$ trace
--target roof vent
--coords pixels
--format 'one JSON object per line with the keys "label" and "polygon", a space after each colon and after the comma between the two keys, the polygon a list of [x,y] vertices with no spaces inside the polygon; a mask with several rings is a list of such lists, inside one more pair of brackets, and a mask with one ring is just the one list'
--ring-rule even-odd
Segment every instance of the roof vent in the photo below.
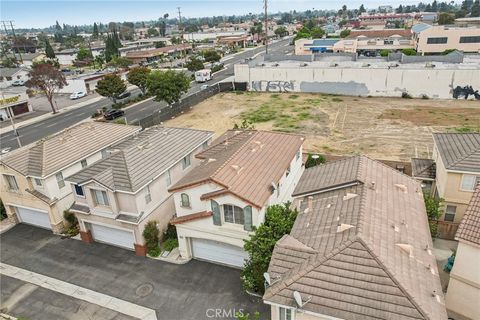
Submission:
{"label": "roof vent", "polygon": [[217,160],[214,158],[208,158],[207,162],[210,163],[210,162],[214,162]]}
{"label": "roof vent", "polygon": [[238,175],[241,171],[243,168],[237,165],[231,165],[231,168],[235,170],[237,174]]}
{"label": "roof vent", "polygon": [[432,264],[428,264],[426,267],[427,270],[431,272],[432,275],[435,275],[436,274],[434,268],[430,265]]}
{"label": "roof vent", "polygon": [[402,243],[399,243],[395,245],[397,246],[402,250],[408,254],[410,258],[413,258],[413,247],[411,245]]}
{"label": "roof vent", "polygon": [[371,190],[375,190],[375,185],[376,185],[375,181],[371,181],[373,182],[370,182],[369,187]]}
{"label": "roof vent", "polygon": [[341,224],[337,226],[337,231],[335,232],[339,233],[343,232],[352,228],[354,228],[354,226],[349,224]]}
{"label": "roof vent", "polygon": [[394,184],[395,187],[400,190],[404,193],[407,193],[408,189],[406,188],[408,187],[403,184]]}
{"label": "roof vent", "polygon": [[394,231],[398,233],[400,231],[399,227],[394,224],[393,223],[392,227],[394,230]]}
{"label": "roof vent", "polygon": [[425,252],[426,250],[428,254],[431,255],[432,255],[432,252],[428,244],[425,246]]}
{"label": "roof vent", "polygon": [[348,193],[347,191],[347,193],[343,198],[344,201],[347,200],[354,198],[358,196],[358,194],[352,193]]}

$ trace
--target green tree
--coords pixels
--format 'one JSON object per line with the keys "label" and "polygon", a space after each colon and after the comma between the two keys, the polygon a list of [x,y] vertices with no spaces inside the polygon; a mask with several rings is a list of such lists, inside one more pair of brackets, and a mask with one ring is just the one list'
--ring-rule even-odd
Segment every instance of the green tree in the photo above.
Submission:
{"label": "green tree", "polygon": [[88,59],[93,59],[93,57],[92,53],[90,49],[84,47],[80,47],[77,53],[77,58],[75,58],[79,61],[84,61]]}
{"label": "green tree", "polygon": [[105,62],[105,57],[104,53],[102,53],[98,55],[94,58],[94,62],[96,66],[97,64],[99,68],[103,68],[102,67]]}
{"label": "green tree", "polygon": [[438,16],[438,24],[440,25],[444,25],[453,24],[455,19],[455,15],[453,13],[441,12]]}
{"label": "green tree", "polygon": [[276,28],[274,32],[278,37],[284,37],[282,36],[288,35],[288,31],[287,30],[284,26],[279,26],[281,27]]}
{"label": "green tree", "polygon": [[366,12],[366,10],[363,4],[362,3],[358,11],[359,14]]}
{"label": "green tree", "polygon": [[126,90],[126,85],[124,81],[117,75],[113,74],[106,74],[103,79],[98,81],[96,88],[96,92],[102,96],[106,97],[110,99],[116,104],[116,97],[122,93]]}
{"label": "green tree", "polygon": [[340,37],[342,38],[344,38],[348,37],[351,31],[350,29],[344,29],[346,30],[342,30],[340,33]]}
{"label": "green tree", "polygon": [[294,39],[295,41],[299,39],[307,39],[311,38],[311,34],[309,29],[305,27],[304,27],[298,31]]}
{"label": "green tree", "polygon": [[479,0],[475,0],[471,8],[471,17],[480,17],[480,2]]}
{"label": "green tree", "polygon": [[192,58],[186,65],[186,66],[188,70],[193,72],[199,70],[203,69],[204,67],[204,66],[203,62],[198,59],[194,58]]}
{"label": "green tree", "polygon": [[51,64],[47,63],[40,63],[32,66],[32,69],[28,72],[29,80],[25,83],[26,87],[38,89],[42,91],[45,95],[50,104],[53,114],[57,113],[53,103],[53,98],[55,93],[60,89],[67,85],[65,77],[61,71],[60,71]]}
{"label": "green tree", "polygon": [[98,26],[97,25],[95,21],[93,27],[93,31],[92,35],[94,38],[98,38],[99,34]]}
{"label": "green tree", "polygon": [[150,94],[154,95],[156,101],[164,101],[169,105],[180,100],[181,96],[189,89],[190,85],[190,78],[182,72],[178,72],[171,70],[165,71],[158,71],[152,72],[148,75],[147,80],[147,87]]}
{"label": "green tree", "polygon": [[126,68],[133,64],[133,62],[132,60],[125,57],[118,56],[114,56],[107,65],[117,68]]}
{"label": "green tree", "polygon": [[128,82],[136,86],[141,90],[143,94],[145,94],[147,90],[147,78],[151,71],[148,67],[140,66],[141,67],[137,67],[133,68],[128,72],[127,77]]}
{"label": "green tree", "polygon": [[220,54],[217,51],[213,50],[208,50],[203,52],[203,56],[207,62],[216,62],[220,60],[221,58]]}
{"label": "green tree", "polygon": [[158,37],[160,35],[159,31],[155,28],[154,27],[150,27],[147,31],[148,37]]}
{"label": "green tree", "polygon": [[325,31],[322,28],[318,27],[314,27],[311,31],[310,33],[312,38],[314,39],[318,39],[323,37],[325,35]]}
{"label": "green tree", "polygon": [[438,218],[442,215],[443,203],[444,200],[441,198],[436,198],[426,193],[424,193],[424,199],[426,211],[430,229],[430,231],[432,238],[436,237],[437,235],[437,224]]}
{"label": "green tree", "polygon": [[55,58],[55,54],[53,49],[48,39],[45,39],[45,51],[47,58],[51,59]]}
{"label": "green tree", "polygon": [[249,291],[264,294],[264,279],[263,275],[268,269],[274,247],[277,241],[286,234],[290,233],[298,213],[296,209],[292,210],[289,203],[282,205],[272,205],[267,208],[265,216],[265,222],[261,224],[258,228],[253,227],[253,235],[247,240],[245,240],[244,249],[250,255],[242,272],[242,279],[244,288]]}

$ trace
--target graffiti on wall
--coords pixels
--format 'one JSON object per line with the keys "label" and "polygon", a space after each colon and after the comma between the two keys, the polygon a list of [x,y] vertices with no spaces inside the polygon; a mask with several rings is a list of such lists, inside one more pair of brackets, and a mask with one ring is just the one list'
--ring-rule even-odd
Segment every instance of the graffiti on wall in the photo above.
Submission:
{"label": "graffiti on wall", "polygon": [[294,85],[293,81],[280,81],[274,80],[276,81],[259,80],[261,81],[252,81],[251,90],[254,91],[280,92],[292,92],[294,89]]}
{"label": "graffiti on wall", "polygon": [[462,86],[458,86],[453,89],[453,98],[458,99],[462,97],[466,100],[471,95],[473,95],[474,96],[476,100],[480,100],[480,94],[478,90],[474,90],[472,86],[468,86],[460,87]]}

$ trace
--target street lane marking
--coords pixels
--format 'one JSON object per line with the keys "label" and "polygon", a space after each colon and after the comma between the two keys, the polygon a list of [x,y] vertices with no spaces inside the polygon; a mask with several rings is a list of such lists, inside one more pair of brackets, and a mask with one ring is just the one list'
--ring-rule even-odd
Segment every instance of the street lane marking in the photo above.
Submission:
{"label": "street lane marking", "polygon": [[74,298],[85,301],[138,319],[147,320],[156,320],[157,318],[154,310],[123,300],[87,289],[76,285],[53,278],[3,263],[0,263],[0,274],[21,280],[38,286],[44,288],[67,295]]}

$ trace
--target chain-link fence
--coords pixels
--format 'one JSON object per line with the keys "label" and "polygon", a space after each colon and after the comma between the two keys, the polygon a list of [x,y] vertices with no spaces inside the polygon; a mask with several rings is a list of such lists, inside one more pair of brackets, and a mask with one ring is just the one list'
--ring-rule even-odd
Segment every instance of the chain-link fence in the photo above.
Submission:
{"label": "chain-link fence", "polygon": [[234,91],[246,91],[247,87],[247,83],[224,82],[220,82],[190,95],[184,98],[178,102],[163,108],[151,115],[150,115],[131,124],[140,126],[145,129],[152,126],[157,125],[178,115],[185,112],[193,106],[221,92]]}

